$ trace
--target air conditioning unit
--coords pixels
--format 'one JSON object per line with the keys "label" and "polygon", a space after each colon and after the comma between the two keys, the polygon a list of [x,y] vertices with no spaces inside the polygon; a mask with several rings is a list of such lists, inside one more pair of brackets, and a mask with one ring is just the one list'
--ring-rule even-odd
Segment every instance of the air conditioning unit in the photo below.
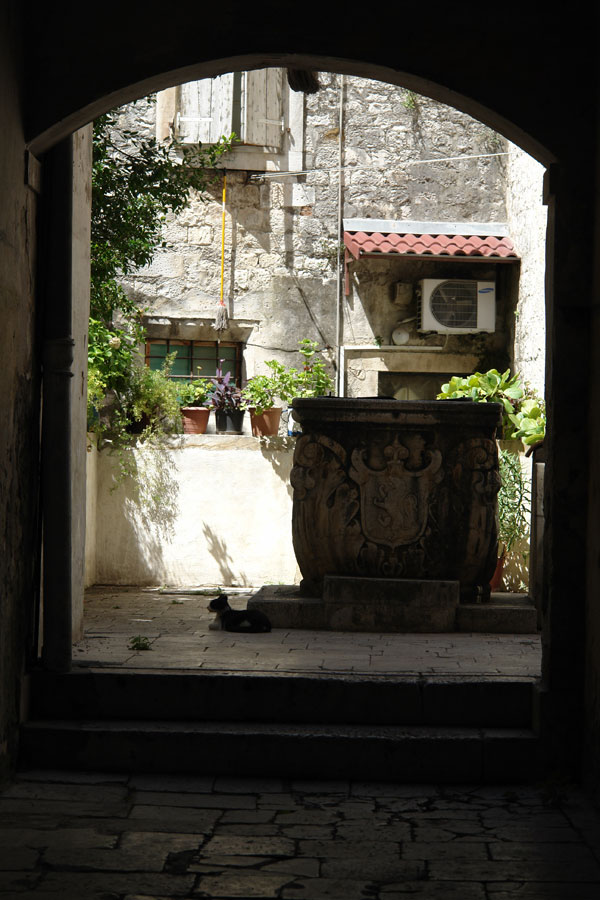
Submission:
{"label": "air conditioning unit", "polygon": [[495,282],[458,279],[424,279],[419,282],[420,294],[418,313],[419,331],[434,331],[440,333],[460,333],[495,332],[496,309]]}

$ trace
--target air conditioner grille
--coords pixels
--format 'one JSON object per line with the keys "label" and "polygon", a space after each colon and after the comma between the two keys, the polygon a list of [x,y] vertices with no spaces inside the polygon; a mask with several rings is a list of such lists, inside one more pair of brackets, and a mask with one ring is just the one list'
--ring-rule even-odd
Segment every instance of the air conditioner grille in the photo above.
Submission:
{"label": "air conditioner grille", "polygon": [[447,328],[476,329],[478,324],[477,317],[478,308],[477,297],[477,283],[465,281],[446,281],[434,288],[430,302],[430,309],[433,316],[441,325]]}

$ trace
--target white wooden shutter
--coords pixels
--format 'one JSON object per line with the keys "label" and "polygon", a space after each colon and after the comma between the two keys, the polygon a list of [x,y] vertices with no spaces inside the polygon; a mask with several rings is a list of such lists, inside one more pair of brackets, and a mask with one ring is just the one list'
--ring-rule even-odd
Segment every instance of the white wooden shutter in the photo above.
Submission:
{"label": "white wooden shutter", "polygon": [[179,139],[185,143],[196,143],[211,144],[217,142],[222,135],[229,136],[233,130],[233,104],[234,72],[211,79],[205,79],[181,85],[180,92],[179,112],[177,120],[177,128]]}
{"label": "white wooden shutter", "polygon": [[244,126],[243,143],[276,148],[280,148],[282,136],[282,80],[283,70],[270,68],[246,72],[246,77],[244,103]]}
{"label": "white wooden shutter", "polygon": [[228,136],[234,131],[243,144],[280,149],[282,139],[282,107],[283,69],[263,69],[243,73],[231,73],[212,79],[206,79],[181,85],[179,99],[179,111],[177,117],[177,134],[182,142],[210,144],[217,142],[222,135]]}

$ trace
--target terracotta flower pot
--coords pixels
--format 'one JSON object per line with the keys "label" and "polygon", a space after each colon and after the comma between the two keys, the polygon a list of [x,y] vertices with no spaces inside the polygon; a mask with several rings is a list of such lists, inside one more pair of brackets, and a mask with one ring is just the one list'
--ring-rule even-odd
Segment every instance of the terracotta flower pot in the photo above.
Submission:
{"label": "terracotta flower pot", "polygon": [[252,409],[250,409],[250,415],[252,435],[257,437],[278,435],[279,426],[282,410],[281,408],[273,407],[258,414]]}
{"label": "terracotta flower pot", "polygon": [[210,410],[204,407],[183,407],[182,409],[184,434],[204,434],[207,426]]}
{"label": "terracotta flower pot", "polygon": [[490,588],[493,593],[500,590],[502,585],[503,569],[505,556],[502,556],[498,558],[495,570],[493,575],[490,581]]}

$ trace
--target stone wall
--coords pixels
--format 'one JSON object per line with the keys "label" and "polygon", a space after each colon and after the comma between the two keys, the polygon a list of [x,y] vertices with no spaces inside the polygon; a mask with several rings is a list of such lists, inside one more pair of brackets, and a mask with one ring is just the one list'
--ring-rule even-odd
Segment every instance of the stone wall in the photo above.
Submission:
{"label": "stone wall", "polygon": [[5,779],[15,759],[24,661],[31,642],[32,607],[39,585],[39,552],[36,523],[38,486],[39,424],[39,363],[36,353],[34,302],[33,298],[37,197],[34,187],[36,182],[36,160],[31,161],[28,170],[33,186],[27,186],[24,179],[25,148],[18,76],[19,17],[16,3],[5,3],[0,10],[0,131],[2,137],[2,162],[0,168],[0,313],[2,324],[0,331],[0,378],[2,401],[0,407],[0,783]]}
{"label": "stone wall", "polygon": [[[506,152],[506,141],[487,127],[454,109],[389,84],[320,72],[321,90],[304,98],[302,141],[306,174],[292,176],[229,170],[227,177],[225,292],[231,324],[222,339],[244,341],[245,378],[261,371],[261,361],[271,358],[298,365],[297,340],[306,336],[332,349],[328,359],[335,360],[339,194],[341,172],[342,217],[452,221],[505,222],[505,156],[485,156]],[[148,311],[149,336],[213,340],[212,324],[220,291],[221,220],[221,183],[217,183],[207,204],[195,196],[186,211],[168,221],[164,234],[170,246],[158,254],[152,264],[124,281],[127,289]],[[394,281],[450,272],[457,277],[493,278],[500,267],[438,262],[418,263],[398,259],[368,260],[352,266],[352,295],[343,302],[343,344],[372,344],[381,336],[386,344],[399,313],[389,301]],[[516,305],[515,284],[503,273],[498,276],[508,281],[497,334],[486,340],[480,336],[455,338],[450,349],[470,353],[478,364],[510,361],[508,342],[512,335],[503,329],[506,308]],[[153,134],[157,106],[142,100],[122,111],[119,126],[142,128]],[[290,140],[284,136],[284,155],[278,166],[285,169]],[[428,163],[433,157],[479,157]],[[341,141],[339,129],[340,97],[344,108]],[[414,333],[414,344],[427,344]],[[363,392],[355,383],[351,391]]]}
{"label": "stone wall", "polygon": [[514,368],[521,373],[525,381],[543,397],[545,376],[545,243],[547,220],[547,211],[542,202],[544,167],[514,144],[509,143],[509,152],[506,177],[507,221],[521,258],[518,307],[515,311],[514,332]]}

